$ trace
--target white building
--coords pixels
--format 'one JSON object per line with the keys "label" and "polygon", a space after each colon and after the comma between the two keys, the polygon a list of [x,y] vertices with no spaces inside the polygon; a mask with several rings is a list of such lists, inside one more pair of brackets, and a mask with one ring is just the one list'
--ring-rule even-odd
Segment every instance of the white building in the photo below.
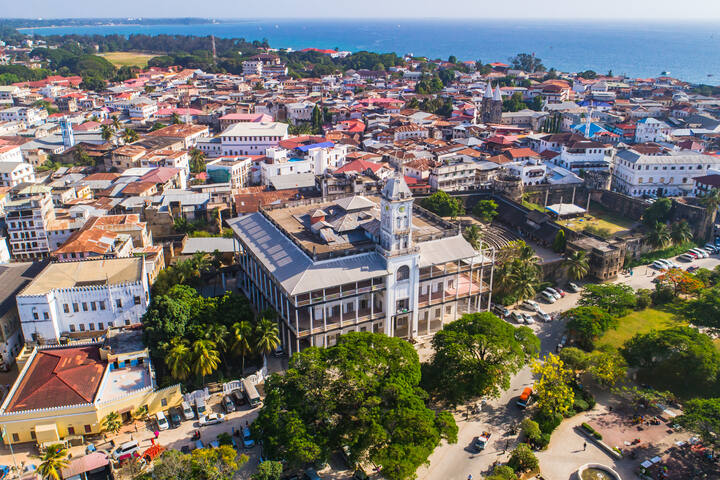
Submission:
{"label": "white building", "polygon": [[266,155],[273,163],[260,163],[261,183],[268,186],[271,178],[282,175],[311,173],[315,175],[321,175],[334,170],[344,165],[347,154],[348,145],[327,142],[299,147],[291,151],[280,148],[271,148],[266,151]]}
{"label": "white building", "polygon": [[650,117],[646,118],[643,118],[637,122],[635,137],[635,143],[656,142],[663,142],[667,141],[671,133],[672,129],[668,124],[660,120]]}
{"label": "white building", "polygon": [[702,154],[691,151],[670,151],[664,154],[650,155],[641,154],[631,149],[619,151],[615,157],[613,176],[613,189],[631,196],[672,196],[687,195],[692,192],[694,184],[694,178],[707,175],[709,168],[718,168],[720,164],[720,157]]}
{"label": "white building", "polygon": [[158,107],[155,101],[143,98],[139,98],[132,101],[128,109],[128,114],[130,118],[137,119],[142,119],[142,120],[150,118],[158,112]]}
{"label": "white building", "polygon": [[334,201],[324,201],[267,209],[228,221],[239,242],[239,286],[258,310],[271,306],[278,312],[282,345],[291,353],[313,346],[333,346],[341,334],[353,331],[382,332],[389,336],[411,339],[434,333],[463,314],[489,309],[493,264],[493,252],[476,252],[459,233],[456,226],[443,221],[415,206],[409,189],[401,178],[392,178],[387,182],[380,197],[351,196]]}
{"label": "white building", "polygon": [[280,141],[288,138],[288,124],[273,122],[264,122],[262,123],[240,123],[229,126],[219,135],[219,143],[216,139],[198,142],[198,148],[209,156],[213,157],[222,156],[256,155],[264,155],[268,148],[276,147]]}
{"label": "white building", "polygon": [[42,108],[26,107],[11,107],[0,111],[0,121],[7,122],[12,122],[17,121],[22,122],[29,126],[34,126],[42,124],[48,117],[48,111]]}
{"label": "white building", "polygon": [[5,146],[0,146],[0,163],[11,162],[24,162],[21,149],[19,145],[7,145]]}
{"label": "white building", "polygon": [[22,183],[34,183],[36,179],[33,166],[28,163],[20,161],[22,162],[0,162],[0,185],[6,187],[10,187],[18,185]]}
{"label": "white building", "polygon": [[210,183],[229,183],[232,189],[250,186],[252,162],[250,158],[246,157],[223,157],[206,163],[206,172],[209,177]]}
{"label": "white building", "polygon": [[0,105],[12,105],[16,99],[20,99],[30,94],[30,90],[27,88],[17,87],[19,86],[8,85],[10,86],[0,86]]}
{"label": "white building", "polygon": [[290,103],[286,105],[287,117],[290,122],[294,124],[301,122],[310,122],[312,119],[312,113],[315,107],[314,103],[306,101],[300,102]]}
{"label": "white building", "polygon": [[507,163],[502,166],[513,175],[519,177],[522,181],[524,185],[536,185],[541,183],[545,180],[547,172],[547,167],[544,162],[534,159],[529,159],[529,160],[517,162]]}
{"label": "white building", "polygon": [[428,178],[428,183],[433,190],[454,191],[468,190],[474,187],[476,182],[476,178],[477,162],[470,160],[462,160],[457,158],[453,158],[433,166],[430,171]]}
{"label": "white building", "polygon": [[51,263],[28,285],[17,296],[17,306],[24,336],[27,342],[42,340],[52,343],[58,342],[62,336],[100,336],[108,327],[139,324],[149,301],[149,288],[143,259],[138,257],[121,258],[58,263]]}

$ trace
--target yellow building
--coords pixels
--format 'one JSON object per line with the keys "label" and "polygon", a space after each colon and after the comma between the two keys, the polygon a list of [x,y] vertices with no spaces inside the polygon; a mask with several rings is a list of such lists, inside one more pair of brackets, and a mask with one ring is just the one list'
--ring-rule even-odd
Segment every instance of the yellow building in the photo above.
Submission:
{"label": "yellow building", "polygon": [[180,386],[176,385],[162,389],[157,388],[147,349],[142,346],[140,331],[109,331],[104,343],[75,344],[68,346],[36,346],[25,363],[18,378],[0,408],[0,429],[4,430],[3,440],[6,444],[32,442],[40,444],[86,435],[101,433],[101,420],[110,412],[118,412],[124,421],[131,420],[131,412],[146,405],[150,414],[179,405],[182,401]]}

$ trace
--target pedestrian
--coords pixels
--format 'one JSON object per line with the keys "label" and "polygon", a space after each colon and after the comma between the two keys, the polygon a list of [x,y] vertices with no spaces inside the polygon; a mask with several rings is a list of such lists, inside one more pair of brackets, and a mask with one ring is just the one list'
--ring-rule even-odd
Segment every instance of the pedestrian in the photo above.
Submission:
{"label": "pedestrian", "polygon": [[588,443],[584,442],[583,447],[583,451],[585,451],[587,446],[587,444]]}
{"label": "pedestrian", "polygon": [[503,454],[504,452],[505,454],[509,447],[509,440],[506,440],[505,446],[503,452]]}
{"label": "pedestrian", "polygon": [[471,474],[470,475],[469,473],[468,478],[467,480],[472,480],[473,478]]}

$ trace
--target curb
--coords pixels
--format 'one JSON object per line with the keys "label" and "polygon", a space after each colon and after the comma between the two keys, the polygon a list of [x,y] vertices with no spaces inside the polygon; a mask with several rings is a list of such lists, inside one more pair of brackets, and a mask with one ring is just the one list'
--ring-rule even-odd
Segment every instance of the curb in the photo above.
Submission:
{"label": "curb", "polygon": [[580,426],[575,426],[574,429],[578,432],[582,433],[585,437],[592,441],[614,459],[619,460],[623,458],[622,454],[619,453],[611,447],[602,441],[596,438]]}

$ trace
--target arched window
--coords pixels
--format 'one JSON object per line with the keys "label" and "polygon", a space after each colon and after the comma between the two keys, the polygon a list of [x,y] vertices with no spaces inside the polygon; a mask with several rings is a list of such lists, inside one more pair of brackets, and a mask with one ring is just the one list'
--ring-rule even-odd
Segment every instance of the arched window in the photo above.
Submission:
{"label": "arched window", "polygon": [[402,265],[397,271],[396,276],[396,280],[399,281],[407,280],[409,278],[410,272],[409,267],[405,265]]}

